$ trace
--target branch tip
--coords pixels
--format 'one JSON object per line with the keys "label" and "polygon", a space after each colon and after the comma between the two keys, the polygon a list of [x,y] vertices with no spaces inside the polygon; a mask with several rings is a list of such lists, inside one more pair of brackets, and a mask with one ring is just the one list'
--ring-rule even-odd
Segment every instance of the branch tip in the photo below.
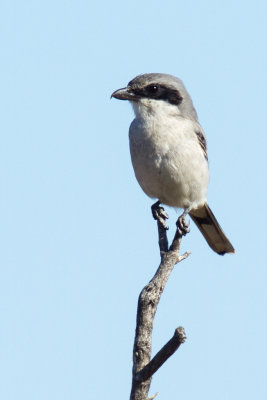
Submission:
{"label": "branch tip", "polygon": [[151,397],[150,397],[146,400],[153,400],[158,394],[158,392],[156,393]]}
{"label": "branch tip", "polygon": [[176,328],[174,335],[174,337],[178,338],[178,339],[180,343],[184,343],[186,340],[187,339],[186,334],[184,328],[180,326],[181,327]]}
{"label": "branch tip", "polygon": [[180,262],[187,258],[191,253],[189,252],[185,252],[183,255],[179,256],[179,261],[177,262]]}

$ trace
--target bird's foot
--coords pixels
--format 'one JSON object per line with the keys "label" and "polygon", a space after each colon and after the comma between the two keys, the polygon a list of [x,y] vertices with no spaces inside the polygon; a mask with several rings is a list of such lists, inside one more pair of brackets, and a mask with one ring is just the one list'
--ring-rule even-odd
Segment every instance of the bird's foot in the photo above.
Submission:
{"label": "bird's foot", "polygon": [[190,232],[189,225],[190,225],[190,221],[186,222],[186,218],[187,212],[184,212],[178,219],[176,223],[177,229],[179,233],[181,236],[185,236],[186,234]]}
{"label": "bird's foot", "polygon": [[166,220],[169,218],[168,215],[162,206],[160,206],[160,201],[158,201],[154,204],[153,204],[151,208],[152,212],[153,218],[158,221],[159,224],[166,230],[168,230],[168,228],[166,224]]}

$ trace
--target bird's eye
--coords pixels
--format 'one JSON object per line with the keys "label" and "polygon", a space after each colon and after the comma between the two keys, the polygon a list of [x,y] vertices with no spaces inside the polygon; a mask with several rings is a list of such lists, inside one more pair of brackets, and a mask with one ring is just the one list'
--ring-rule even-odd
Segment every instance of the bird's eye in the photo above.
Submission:
{"label": "bird's eye", "polygon": [[156,93],[158,90],[158,86],[156,85],[152,85],[148,86],[148,89],[150,93]]}

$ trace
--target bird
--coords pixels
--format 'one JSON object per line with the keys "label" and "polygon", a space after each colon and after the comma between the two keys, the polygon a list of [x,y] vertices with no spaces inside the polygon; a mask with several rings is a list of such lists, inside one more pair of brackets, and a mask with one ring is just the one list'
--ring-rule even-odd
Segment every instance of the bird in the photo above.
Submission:
{"label": "bird", "polygon": [[206,240],[211,249],[221,255],[235,252],[234,248],[224,233],[207,202],[207,192],[209,180],[209,169],[206,136],[199,122],[192,100],[183,83],[179,78],[165,73],[145,73],[137,76],[129,82],[127,86],[113,92],[111,96],[116,99],[130,101],[134,111],[135,117],[130,125],[129,132],[130,153],[133,167],[137,181],[146,194],[157,201],[152,207],[154,218],[160,203],[178,209],[183,209],[183,213],[178,219],[177,224],[182,234],[186,234],[189,230],[185,217],[189,214]]}

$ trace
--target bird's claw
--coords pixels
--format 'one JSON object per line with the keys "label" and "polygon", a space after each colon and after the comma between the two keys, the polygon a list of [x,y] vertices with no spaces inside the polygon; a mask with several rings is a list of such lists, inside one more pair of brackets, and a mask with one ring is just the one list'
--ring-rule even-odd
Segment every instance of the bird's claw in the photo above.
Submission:
{"label": "bird's claw", "polygon": [[161,207],[159,202],[158,202],[154,204],[153,204],[151,208],[153,217],[156,220],[161,224],[164,229],[168,230],[168,228],[166,224],[166,220],[169,218],[167,213],[166,212],[163,207]]}
{"label": "bird's claw", "polygon": [[190,232],[189,225],[190,225],[190,221],[186,222],[186,217],[183,213],[178,219],[176,223],[177,229],[179,233],[181,236],[185,236],[186,234]]}

